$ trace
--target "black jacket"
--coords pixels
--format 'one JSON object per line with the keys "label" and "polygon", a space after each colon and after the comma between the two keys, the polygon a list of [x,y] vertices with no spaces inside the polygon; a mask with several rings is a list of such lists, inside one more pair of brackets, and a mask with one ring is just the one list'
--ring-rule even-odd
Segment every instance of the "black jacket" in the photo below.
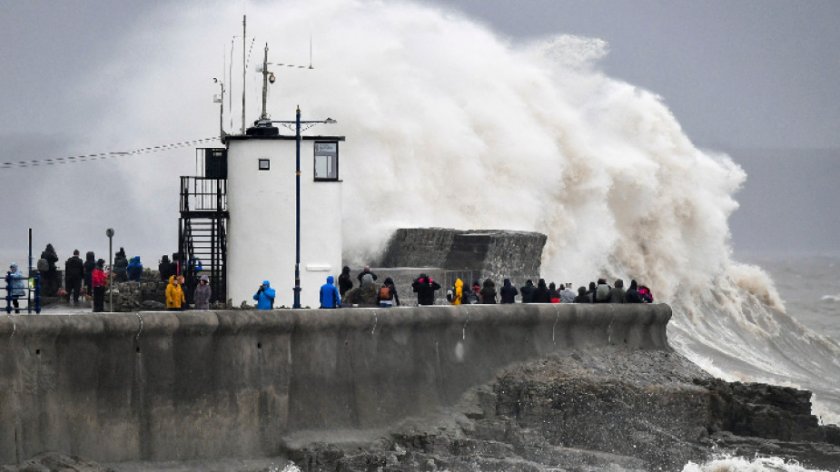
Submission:
{"label": "black jacket", "polygon": [[644,303],[641,297],[636,289],[632,287],[626,291],[624,297],[624,303]]}
{"label": "black jacket", "polygon": [[339,292],[342,297],[344,296],[346,292],[353,288],[353,283],[351,277],[349,273],[341,273],[338,278],[338,284]]}
{"label": "black jacket", "polygon": [[550,293],[548,287],[541,283],[534,292],[532,303],[550,303]]}
{"label": "black jacket", "polygon": [[84,264],[82,260],[77,256],[71,256],[65,263],[65,278],[68,280],[81,280],[84,275]]}
{"label": "black jacket", "polygon": [[520,291],[522,299],[522,303],[533,303],[533,298],[536,288],[533,284],[527,285],[521,287]]}
{"label": "black jacket", "polygon": [[495,288],[491,286],[484,286],[480,292],[481,300],[481,304],[496,304],[496,296],[497,294]]}
{"label": "black jacket", "polygon": [[515,303],[515,297],[518,293],[517,289],[511,285],[509,281],[506,281],[502,288],[500,289],[501,301],[502,304],[506,304]]}
{"label": "black jacket", "polygon": [[440,289],[442,287],[437,283],[428,278],[419,278],[412,283],[413,291],[417,293],[418,305],[434,305],[435,299],[435,291]]}

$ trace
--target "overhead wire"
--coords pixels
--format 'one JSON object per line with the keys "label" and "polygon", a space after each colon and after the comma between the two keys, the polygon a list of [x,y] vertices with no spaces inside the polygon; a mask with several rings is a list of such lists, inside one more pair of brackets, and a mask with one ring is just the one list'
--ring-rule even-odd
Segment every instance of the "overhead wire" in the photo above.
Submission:
{"label": "overhead wire", "polygon": [[221,140],[217,135],[216,137],[203,138],[172,143],[154,146],[150,146],[126,151],[115,151],[73,156],[42,159],[36,159],[21,161],[10,161],[0,163],[0,170],[10,169],[69,164],[114,158],[127,157],[131,157],[177,149],[204,143]]}

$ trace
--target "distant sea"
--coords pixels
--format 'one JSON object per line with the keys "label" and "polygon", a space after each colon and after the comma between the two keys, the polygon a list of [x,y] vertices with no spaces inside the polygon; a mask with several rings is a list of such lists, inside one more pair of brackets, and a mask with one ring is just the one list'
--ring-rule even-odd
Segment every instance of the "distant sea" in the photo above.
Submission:
{"label": "distant sea", "polygon": [[736,255],[736,260],[760,266],[771,276],[780,295],[784,301],[787,313],[801,323],[815,332],[829,337],[840,343],[840,255],[815,255],[769,254],[758,254]]}

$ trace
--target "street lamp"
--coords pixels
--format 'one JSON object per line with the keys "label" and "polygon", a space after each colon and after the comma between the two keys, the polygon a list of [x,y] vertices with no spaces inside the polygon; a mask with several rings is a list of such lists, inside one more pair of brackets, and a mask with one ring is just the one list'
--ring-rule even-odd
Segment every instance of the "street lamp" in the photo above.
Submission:
{"label": "street lamp", "polygon": [[296,141],[296,256],[294,277],[295,279],[293,308],[297,309],[301,308],[300,299],[300,294],[301,290],[300,283],[300,215],[301,217],[300,206],[301,201],[300,194],[300,185],[301,169],[300,160],[301,138],[301,125],[307,125],[304,129],[308,129],[317,124],[335,124],[337,121],[331,118],[319,121],[301,121],[301,113],[299,105],[296,110],[296,118],[294,122],[288,121],[273,121],[270,123],[280,123],[288,128],[293,122],[295,127]]}
{"label": "street lamp", "polygon": [[113,312],[113,256],[112,243],[115,232],[113,228],[108,228],[105,233],[109,240],[109,298],[110,312]]}

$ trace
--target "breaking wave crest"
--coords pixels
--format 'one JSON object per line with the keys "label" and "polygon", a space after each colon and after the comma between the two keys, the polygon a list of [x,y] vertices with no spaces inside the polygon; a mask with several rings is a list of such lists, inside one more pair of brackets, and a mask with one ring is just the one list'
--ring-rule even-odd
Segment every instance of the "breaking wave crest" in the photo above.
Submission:
{"label": "breaking wave crest", "polygon": [[692,462],[683,467],[683,472],[821,472],[820,470],[805,468],[795,462],[787,462],[782,459],[774,457],[766,458],[756,458],[752,460],[739,457],[723,457],[701,464],[696,464]]}
{"label": "breaking wave crest", "polygon": [[[307,64],[310,33],[314,43],[314,70],[276,69],[278,81],[272,88],[268,106],[275,119],[290,119],[299,103],[305,119],[335,118],[340,123],[320,133],[347,135],[340,162],[344,187],[344,234],[346,261],[357,266],[374,259],[394,228],[431,226],[533,230],[549,235],[542,262],[545,278],[583,284],[598,276],[634,278],[653,288],[657,299],[674,307],[670,341],[681,352],[711,372],[726,379],[763,381],[814,389],[824,422],[840,421],[840,390],[828,380],[840,377],[839,344],[807,330],[789,316],[769,277],[761,269],[732,260],[728,219],[738,206],[733,196],[746,179],[745,172],[726,155],[696,148],[658,95],[605,75],[597,65],[609,47],[601,40],[563,35],[516,43],[459,14],[409,2],[371,2],[352,0],[320,0],[248,5],[249,29],[257,38],[250,62],[248,120],[256,118],[259,83],[253,69],[268,41],[272,62]],[[241,8],[223,4],[211,9],[202,4],[144,18],[116,49],[112,66],[93,75],[82,91],[89,96],[107,95],[122,106],[91,129],[114,137],[113,123],[142,133],[151,141],[212,134],[218,129],[218,111],[208,98],[219,89],[208,79],[218,73],[231,36],[241,34]],[[176,175],[192,173],[191,160],[163,162],[170,177],[160,178],[160,167],[127,164],[139,202],[136,214],[149,216],[175,210],[161,202],[177,201]],[[232,113],[224,119],[228,130],[238,131],[241,84],[234,73]],[[173,226],[166,217],[141,218],[137,221],[164,221],[156,235]]]}

